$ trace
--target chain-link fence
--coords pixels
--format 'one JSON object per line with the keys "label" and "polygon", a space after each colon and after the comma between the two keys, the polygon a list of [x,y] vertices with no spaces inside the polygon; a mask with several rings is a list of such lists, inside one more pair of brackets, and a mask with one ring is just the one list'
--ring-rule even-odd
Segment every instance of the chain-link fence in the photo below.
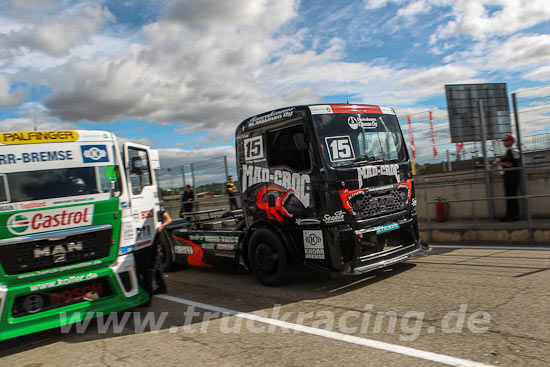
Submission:
{"label": "chain-link fence", "polygon": [[157,171],[157,177],[161,199],[165,208],[169,211],[172,216],[179,217],[181,209],[181,199],[186,185],[190,185],[194,192],[195,197],[192,208],[193,211],[222,208],[229,208],[229,201],[225,186],[229,173],[227,161],[227,157],[224,156],[193,163],[189,165],[167,168],[162,168]]}
{"label": "chain-link fence", "polygon": [[513,102],[516,112],[516,116],[519,122],[521,137],[521,148],[523,152],[531,152],[544,151],[550,149],[550,86],[535,88],[518,92],[513,94]]}
{"label": "chain-link fence", "polygon": [[[399,116],[399,120],[411,155],[417,164],[420,173],[437,173],[467,169],[482,168],[483,145],[480,141],[452,143],[451,131],[447,109],[440,108],[412,114]],[[513,94],[513,106],[521,131],[521,148],[524,153],[537,152],[537,154],[528,154],[526,163],[533,163],[537,158],[541,161],[550,161],[550,86],[546,86],[522,91]],[[503,155],[505,150],[501,142],[497,139],[487,139],[486,148],[488,158],[493,159]],[[517,135],[514,118],[502,118],[503,124],[502,129],[508,130]],[[477,115],[477,121],[472,121],[472,128],[476,128],[482,123]]]}

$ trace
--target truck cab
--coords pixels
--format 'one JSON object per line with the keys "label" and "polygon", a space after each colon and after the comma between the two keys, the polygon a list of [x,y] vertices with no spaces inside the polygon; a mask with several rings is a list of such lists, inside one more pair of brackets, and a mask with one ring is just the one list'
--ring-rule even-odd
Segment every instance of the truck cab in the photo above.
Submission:
{"label": "truck cab", "polygon": [[[271,111],[246,119],[236,129],[237,168],[241,186],[244,218],[251,232],[245,241],[243,249],[247,262],[260,280],[269,283],[276,282],[286,270],[279,265],[282,255],[289,264],[300,262],[312,268],[345,274],[357,274],[388,266],[422,254],[428,249],[419,240],[414,182],[410,159],[395,112],[391,108],[371,105],[331,105],[295,106]],[[284,247],[285,254],[280,253],[280,246]],[[254,233],[259,231],[261,235],[255,238]]]}
{"label": "truck cab", "polygon": [[[71,131],[41,131],[0,133],[0,340],[11,338],[84,320],[95,316],[97,312],[106,313],[124,310],[146,302],[149,296],[139,287],[132,250],[152,245],[157,221],[156,214],[160,205],[153,170],[156,164],[150,148],[138,144],[126,143],[121,148],[111,132],[75,130]],[[63,319],[60,314],[69,315]]]}

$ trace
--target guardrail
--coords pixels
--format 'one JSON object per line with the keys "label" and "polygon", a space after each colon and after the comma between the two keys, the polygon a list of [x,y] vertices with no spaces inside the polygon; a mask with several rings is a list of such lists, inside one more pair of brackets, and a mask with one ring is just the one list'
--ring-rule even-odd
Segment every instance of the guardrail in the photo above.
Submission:
{"label": "guardrail", "polygon": [[[471,206],[472,218],[474,223],[472,228],[475,232],[476,240],[479,240],[480,220],[475,203],[480,202],[486,202],[488,207],[493,203],[498,200],[518,199],[524,201],[522,217],[527,220],[527,229],[529,233],[529,244],[534,244],[533,230],[534,230],[532,214],[530,209],[529,200],[541,198],[550,198],[550,193],[546,194],[528,194],[528,188],[526,183],[520,187],[522,194],[514,196],[501,196],[481,197],[473,198],[473,192],[472,185],[485,183],[485,171],[479,172],[474,172],[458,173],[442,175],[437,175],[423,178],[422,182],[418,185],[418,189],[425,189],[424,200],[424,204],[426,209],[427,229],[429,233],[429,240],[433,240],[433,228],[430,210],[431,205],[442,201],[434,199],[429,199],[429,189],[440,187],[453,187],[467,185],[470,187],[470,198],[464,199],[459,199],[443,200],[447,203],[463,203],[472,202]],[[525,176],[532,178],[550,178],[550,171],[547,173],[541,173],[541,169],[546,168],[550,168],[550,164],[542,164],[544,165],[530,166],[526,167],[525,171]],[[507,168],[506,171],[523,171],[523,167]],[[494,175],[498,171],[492,170],[489,173]],[[548,213],[550,217],[550,209]]]}

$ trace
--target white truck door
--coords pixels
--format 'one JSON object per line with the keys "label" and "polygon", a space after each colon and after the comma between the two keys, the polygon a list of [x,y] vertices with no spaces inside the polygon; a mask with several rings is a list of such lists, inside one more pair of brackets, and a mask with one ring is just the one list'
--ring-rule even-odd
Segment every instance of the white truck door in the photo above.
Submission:
{"label": "white truck door", "polygon": [[158,193],[154,169],[155,164],[152,161],[151,151],[149,147],[143,145],[132,143],[125,143],[123,147],[126,173],[127,177],[130,201],[130,206],[132,214],[134,227],[136,232],[136,239],[134,250],[150,246],[153,242],[158,221],[156,214],[160,208],[159,205]]}

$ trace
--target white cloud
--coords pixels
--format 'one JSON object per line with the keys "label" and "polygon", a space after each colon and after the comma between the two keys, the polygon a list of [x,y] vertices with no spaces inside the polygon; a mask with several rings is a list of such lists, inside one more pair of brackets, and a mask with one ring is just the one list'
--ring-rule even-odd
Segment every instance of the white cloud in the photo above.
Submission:
{"label": "white cloud", "polygon": [[546,65],[548,66],[543,66],[536,69],[524,75],[524,78],[533,80],[537,81],[550,82],[550,65]]}
{"label": "white cloud", "polygon": [[75,124],[67,122],[61,122],[48,119],[48,117],[39,111],[34,111],[28,110],[24,117],[8,118],[0,121],[0,131],[6,132],[13,131],[26,131],[41,130],[73,130],[77,128]]}
{"label": "white cloud", "polygon": [[[521,34],[502,40],[498,39],[477,44],[469,50],[455,53],[446,57],[444,61],[467,66],[478,71],[490,73],[495,72],[524,72],[533,77],[542,77],[541,81],[544,81],[544,66],[547,66],[550,61],[550,35],[546,34]],[[536,74],[534,69],[539,70]]]}
{"label": "white cloud", "polygon": [[[176,133],[188,134],[192,130],[207,130],[207,137],[200,137],[206,145],[224,143],[232,140],[235,126],[246,117],[282,106],[320,102],[328,96],[344,95],[342,68],[346,79],[351,102],[406,106],[425,98],[443,94],[443,84],[484,82],[492,79],[496,73],[513,69],[534,78],[545,74],[544,61],[548,62],[548,35],[516,35],[510,38],[496,38],[479,42],[466,52],[456,53],[446,59],[445,64],[425,67],[402,60],[384,59],[374,53],[358,61],[350,62],[350,49],[357,46],[344,35],[353,32],[358,23],[343,23],[344,33],[330,32],[320,38],[309,29],[299,29],[298,0],[218,1],[174,0],[164,16],[125,39],[113,37],[113,31],[102,33],[111,16],[105,9],[88,2],[70,10],[74,16],[71,20],[78,30],[67,40],[47,42],[42,47],[13,56],[15,61],[5,66],[17,71],[23,66],[33,71],[28,73],[19,72],[15,76],[35,84],[42,83],[53,91],[43,102],[51,116],[67,121],[113,121],[131,119],[152,121],[158,123],[180,122],[182,126]],[[371,0],[363,2],[366,15],[379,14],[369,10],[397,4],[405,4],[396,13],[403,17],[412,17],[422,13],[453,9],[442,17],[445,27],[451,22],[465,24],[464,15],[471,11],[466,1],[434,0]],[[66,22],[68,10],[60,10],[47,21],[12,24],[0,31],[6,37],[33,33],[42,26]],[[477,16],[489,19],[502,17],[499,12],[509,12],[514,1],[488,0],[476,3],[484,5],[485,13]],[[87,9],[95,9],[87,28],[77,20],[87,18]],[[0,85],[0,104],[10,90],[10,85]],[[485,34],[497,34],[497,24],[491,20]],[[436,46],[444,52],[453,49],[452,40]],[[445,37],[477,33],[464,26],[464,33],[446,33]],[[524,12],[528,22],[541,18]],[[420,38],[411,48],[425,46]],[[345,6],[337,9],[345,13],[354,7]],[[490,13],[487,6],[504,8]],[[373,42],[383,42],[378,38],[373,38]]]}
{"label": "white cloud", "polygon": [[8,2],[9,9],[11,12],[24,14],[33,13],[46,13],[56,9],[60,6],[59,1],[53,0],[12,0]]}
{"label": "white cloud", "polygon": [[16,107],[22,104],[24,99],[24,92],[22,88],[18,88],[13,91],[10,91],[10,79],[5,75],[0,74],[0,108],[5,108]]}
{"label": "white cloud", "polygon": [[[511,34],[520,30],[526,29],[542,22],[550,20],[550,9],[547,0],[485,0],[481,1],[461,0],[448,1],[448,5],[452,5],[452,19],[436,31],[432,40],[432,44],[438,39],[442,39],[464,35],[472,38],[476,40],[482,40],[494,35],[504,35]],[[490,9],[499,8],[491,12]]]}
{"label": "white cloud", "polygon": [[374,9],[382,8],[386,6],[391,3],[399,3],[405,0],[364,0],[364,5],[365,9],[369,10]]}
{"label": "white cloud", "polygon": [[[275,104],[285,104],[285,99],[262,82],[262,67],[272,58],[302,46],[292,37],[275,34],[283,24],[296,15],[297,2],[292,0],[251,2],[242,0],[240,4],[232,4],[233,10],[225,12],[216,11],[213,1],[197,2],[180,0],[172,10],[168,10],[169,18],[146,26],[143,31],[144,43],[131,45],[108,57],[101,57],[85,60],[72,60],[49,73],[49,80],[54,92],[44,101],[52,114],[67,120],[113,121],[119,118],[133,118],[154,120],[159,122],[178,121],[186,123],[200,123],[202,127],[215,128],[238,122],[250,115],[270,108]],[[198,14],[209,13],[205,18],[196,19]],[[191,20],[185,10],[189,10],[194,15]],[[223,37],[220,37],[220,27],[223,27]]]}
{"label": "white cloud", "polygon": [[410,18],[415,16],[418,14],[427,13],[431,11],[431,6],[428,0],[416,0],[415,1],[411,1],[408,5],[404,7],[399,9],[397,13],[398,16],[406,17]]}
{"label": "white cloud", "polygon": [[19,54],[22,50],[33,51],[37,51],[52,56],[58,57],[67,55],[71,48],[89,42],[91,36],[100,30],[105,23],[114,19],[111,13],[107,10],[98,6],[92,6],[86,7],[76,6],[57,13],[55,17],[47,17],[25,26],[13,29],[8,32],[0,34],[0,45],[3,50],[1,55],[4,57]]}

